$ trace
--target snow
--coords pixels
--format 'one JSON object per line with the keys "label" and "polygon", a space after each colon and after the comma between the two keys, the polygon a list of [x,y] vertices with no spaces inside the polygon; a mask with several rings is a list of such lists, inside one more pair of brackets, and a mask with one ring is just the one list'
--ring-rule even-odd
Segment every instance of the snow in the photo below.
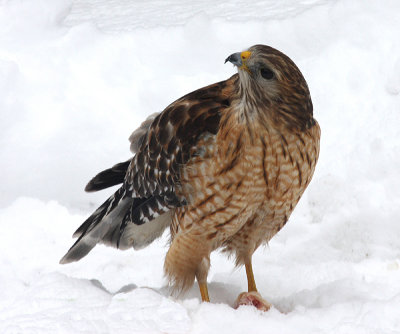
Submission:
{"label": "snow", "polygon": [[[48,0],[0,1],[0,169],[2,177],[0,190],[0,333],[241,333],[249,331],[283,333],[400,333],[400,113],[400,4],[395,0],[333,1],[310,0],[260,1],[206,1]],[[161,110],[173,100],[194,89],[229,77],[235,69],[222,63],[227,55],[257,43],[269,44],[285,52],[298,64],[309,84],[314,104],[315,115],[322,128],[321,155],[314,178],[287,225],[265,248],[256,251],[253,262],[257,285],[262,295],[275,306],[268,313],[262,313],[250,307],[231,308],[236,296],[247,288],[244,269],[233,269],[233,262],[218,253],[212,254],[209,287],[212,303],[200,303],[196,285],[184,296],[171,295],[163,278],[163,261],[167,248],[167,234],[144,250],[120,252],[100,245],[80,262],[64,266],[57,263],[72,243],[71,234],[113,189],[96,194],[83,193],[84,184],[97,172],[129,157],[128,135],[150,114]]]}

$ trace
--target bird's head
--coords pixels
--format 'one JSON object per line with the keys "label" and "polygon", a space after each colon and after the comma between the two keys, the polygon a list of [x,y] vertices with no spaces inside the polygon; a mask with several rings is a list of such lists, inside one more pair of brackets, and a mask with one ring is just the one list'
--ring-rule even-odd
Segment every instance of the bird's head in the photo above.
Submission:
{"label": "bird's head", "polygon": [[263,45],[255,45],[244,51],[232,54],[224,62],[230,62],[238,68],[239,78],[239,93],[245,109],[248,114],[261,112],[261,116],[279,120],[284,122],[291,127],[307,127],[309,122],[312,121],[313,108],[308,86],[301,72],[292,60],[287,56],[281,52],[271,47]]}

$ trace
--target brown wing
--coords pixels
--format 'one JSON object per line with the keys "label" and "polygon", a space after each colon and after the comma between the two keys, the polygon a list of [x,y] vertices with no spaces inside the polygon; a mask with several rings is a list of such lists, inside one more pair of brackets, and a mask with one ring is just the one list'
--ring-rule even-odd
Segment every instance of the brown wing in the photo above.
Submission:
{"label": "brown wing", "polygon": [[[126,229],[129,223],[140,225],[147,223],[162,215],[175,207],[185,205],[188,201],[176,190],[180,187],[181,169],[193,156],[202,154],[202,148],[196,146],[199,139],[206,135],[214,136],[218,133],[221,114],[231,104],[232,92],[238,80],[237,74],[229,79],[195,91],[181,98],[170,105],[154,119],[147,131],[135,134],[134,142],[142,144],[133,147],[137,151],[130,163],[122,186],[93,213],[78,229],[74,234],[78,239],[60,262],[65,263],[78,260],[84,256],[99,242],[125,249],[131,246],[135,246],[137,242],[132,236],[132,226]],[[144,242],[140,242],[139,247],[149,243],[163,231],[166,225],[158,227],[152,227],[156,230]],[[145,123],[143,127],[144,131],[149,124]]]}
{"label": "brown wing", "polygon": [[203,88],[184,96],[170,105],[160,114],[155,118],[148,131],[145,139],[142,143],[128,170],[125,180],[125,186],[132,197],[162,196],[167,206],[180,206],[187,203],[187,199],[180,197],[176,190],[179,185],[181,177],[181,167],[187,163],[191,157],[202,154],[202,148],[196,146],[198,139],[207,134],[216,135],[219,129],[219,121],[224,109],[230,106],[232,89],[237,82],[237,74],[229,79]]}

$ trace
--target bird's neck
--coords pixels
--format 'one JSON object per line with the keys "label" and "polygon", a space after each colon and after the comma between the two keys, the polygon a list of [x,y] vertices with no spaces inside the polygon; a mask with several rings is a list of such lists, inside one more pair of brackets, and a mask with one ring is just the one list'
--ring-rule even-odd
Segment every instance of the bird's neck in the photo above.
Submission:
{"label": "bird's neck", "polygon": [[250,123],[250,125],[256,122],[263,124],[266,128],[285,129],[297,132],[306,130],[313,126],[316,122],[313,118],[313,106],[310,95],[306,96],[300,100],[296,99],[289,99],[283,100],[278,97],[272,98],[267,97],[261,98],[259,96],[255,99],[256,92],[248,93],[247,90],[242,90],[242,94],[240,95],[238,112],[239,114],[239,120]]}

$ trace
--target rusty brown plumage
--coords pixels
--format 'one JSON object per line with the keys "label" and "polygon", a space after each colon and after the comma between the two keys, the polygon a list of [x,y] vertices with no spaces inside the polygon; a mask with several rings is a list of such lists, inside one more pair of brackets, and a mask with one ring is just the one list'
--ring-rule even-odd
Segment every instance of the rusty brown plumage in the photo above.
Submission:
{"label": "rusty brown plumage", "polygon": [[203,301],[208,299],[207,280],[211,252],[219,248],[235,256],[237,265],[245,264],[250,291],[256,291],[251,262],[254,251],[262,244],[269,241],[285,224],[310,181],[318,158],[320,131],[318,124],[313,117],[313,108],[307,84],[297,66],[284,54],[268,46],[256,45],[244,52],[231,55],[227,60],[236,65],[240,71],[229,79],[195,91],[174,102],[158,115],[153,115],[131,136],[134,155],[129,165],[123,174],[118,167],[101,173],[90,182],[87,189],[97,190],[93,184],[100,184],[102,188],[108,183],[99,176],[107,176],[113,184],[119,179],[123,186],[95,212],[75,233],[80,238],[64,257],[62,263],[78,260],[99,242],[122,248],[145,246],[159,236],[166,227],[170,227],[171,243],[165,259],[164,269],[169,280],[176,289],[184,290],[191,286],[197,277]]}

